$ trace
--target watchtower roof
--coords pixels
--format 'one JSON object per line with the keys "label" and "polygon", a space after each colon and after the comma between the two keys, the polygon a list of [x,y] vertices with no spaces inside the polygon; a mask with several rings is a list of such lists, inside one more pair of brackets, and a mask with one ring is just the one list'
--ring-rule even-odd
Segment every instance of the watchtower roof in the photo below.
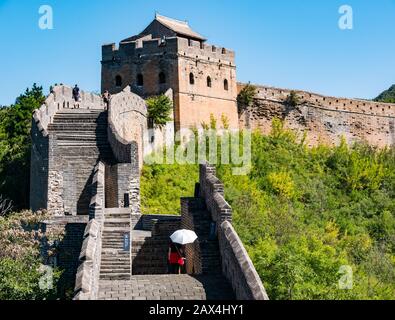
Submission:
{"label": "watchtower roof", "polygon": [[156,15],[155,20],[156,20],[160,23],[166,27],[170,29],[179,35],[187,36],[188,37],[205,41],[206,39],[200,34],[191,29],[191,28],[188,23],[188,22],[174,19],[164,16],[157,14]]}
{"label": "watchtower roof", "polygon": [[186,21],[182,21],[170,18],[162,15],[156,14],[155,18],[145,30],[138,35],[122,40],[121,43],[126,42],[135,41],[143,37],[150,35],[154,38],[160,38],[164,36],[178,36],[187,38],[199,41],[206,41],[207,39],[197,32],[192,29]]}

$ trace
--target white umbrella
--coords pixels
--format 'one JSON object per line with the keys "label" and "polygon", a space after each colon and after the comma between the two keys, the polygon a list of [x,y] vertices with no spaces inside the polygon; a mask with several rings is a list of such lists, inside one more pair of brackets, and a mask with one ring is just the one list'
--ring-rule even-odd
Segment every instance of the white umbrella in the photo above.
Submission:
{"label": "white umbrella", "polygon": [[198,237],[194,231],[188,230],[182,229],[184,230],[179,230],[173,233],[170,238],[171,238],[172,242],[175,243],[183,245],[188,244],[195,242]]}

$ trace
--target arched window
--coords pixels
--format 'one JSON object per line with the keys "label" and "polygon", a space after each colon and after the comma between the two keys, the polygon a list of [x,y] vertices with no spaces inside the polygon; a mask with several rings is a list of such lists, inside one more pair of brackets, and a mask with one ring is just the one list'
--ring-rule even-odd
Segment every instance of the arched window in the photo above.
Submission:
{"label": "arched window", "polygon": [[166,82],[166,77],[164,73],[162,72],[160,72],[159,75],[159,83],[161,84],[165,84]]}
{"label": "arched window", "polygon": [[189,81],[191,85],[194,85],[195,84],[195,80],[194,75],[195,74],[191,73],[189,75]]}
{"label": "arched window", "polygon": [[137,77],[137,86],[143,86],[144,84],[144,79],[142,74],[138,74]]}
{"label": "arched window", "polygon": [[119,75],[118,74],[115,78],[115,86],[117,87],[121,87],[122,85],[122,77]]}
{"label": "arched window", "polygon": [[229,86],[228,81],[226,78],[224,81],[224,90],[228,91],[229,90]]}
{"label": "arched window", "polygon": [[210,76],[208,76],[207,79],[207,87],[210,87],[211,89],[212,85],[212,81]]}

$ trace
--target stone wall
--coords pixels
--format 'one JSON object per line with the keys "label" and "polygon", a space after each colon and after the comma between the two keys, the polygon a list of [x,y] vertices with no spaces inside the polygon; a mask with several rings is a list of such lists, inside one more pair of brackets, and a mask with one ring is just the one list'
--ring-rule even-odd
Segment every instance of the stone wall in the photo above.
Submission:
{"label": "stone wall", "polygon": [[84,239],[79,257],[79,266],[76,277],[75,292],[74,300],[96,300],[98,296],[100,272],[101,252],[101,240],[104,221],[105,183],[105,175],[104,173],[105,167],[103,163],[99,162],[95,168],[94,175],[91,187],[91,193],[92,195],[90,207],[90,220],[84,232]]}
{"label": "stone wall", "polygon": [[[258,129],[266,135],[270,132],[273,118],[278,118],[284,120],[286,127],[293,129],[301,133],[306,132],[308,145],[313,146],[320,142],[328,144],[338,144],[343,136],[349,144],[356,141],[364,141],[374,146],[382,147],[393,145],[395,141],[395,104],[381,103],[372,101],[329,97],[303,91],[295,91],[299,101],[298,105],[293,107],[284,103],[292,90],[261,86],[257,86],[258,92],[256,98],[251,106],[241,111],[239,115],[240,128]],[[239,92],[245,85],[239,84]]]}
{"label": "stone wall", "polygon": [[217,222],[217,232],[222,263],[222,272],[231,284],[238,300],[267,300],[268,296],[251,260],[236,232],[231,225],[232,212],[231,208],[224,198],[224,186],[216,176],[216,172],[215,167],[208,164],[200,164],[200,196],[204,199],[208,209],[212,216],[213,221]]}
{"label": "stone wall", "polygon": [[81,263],[76,276],[75,294],[74,300],[97,300],[98,298],[100,271],[101,247],[101,225],[94,219],[88,223],[84,233],[84,239],[79,259]]}
{"label": "stone wall", "polygon": [[31,132],[32,140],[31,159],[30,174],[30,206],[33,211],[37,211],[44,208],[47,208],[48,194],[48,164],[49,150],[48,152],[49,144],[49,138],[47,133],[43,130],[40,131],[39,125],[33,118],[32,123],[32,128]]}
{"label": "stone wall", "polygon": [[[130,91],[130,87],[126,87],[122,92],[112,96],[109,108],[108,120],[109,126],[109,141],[115,156],[119,163],[131,163],[134,159],[138,159],[139,167],[142,168],[143,152],[143,139],[144,135],[147,131],[147,108],[144,100]],[[137,150],[133,150],[131,146],[133,143],[137,145]],[[132,153],[137,151],[138,158]]]}
{"label": "stone wall", "polygon": [[88,216],[69,216],[67,217],[53,217],[52,219],[43,222],[44,226],[43,231],[48,232],[53,231],[57,233],[63,233],[64,235],[62,240],[59,244],[57,254],[55,259],[53,259],[54,265],[62,270],[63,272],[59,281],[59,285],[58,290],[59,296],[63,297],[67,295],[68,291],[72,291],[74,288],[78,266],[79,266],[79,257],[81,250],[84,237],[84,231],[88,222]]}

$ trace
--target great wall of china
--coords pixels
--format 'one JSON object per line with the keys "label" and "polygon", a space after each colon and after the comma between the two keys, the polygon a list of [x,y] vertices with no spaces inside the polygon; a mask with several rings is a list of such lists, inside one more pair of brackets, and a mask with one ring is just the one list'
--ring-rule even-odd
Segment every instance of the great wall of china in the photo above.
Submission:
{"label": "great wall of china", "polygon": [[[295,90],[299,103],[295,106],[291,106],[285,103],[292,90],[257,85],[257,94],[252,105],[240,111],[239,118],[240,128],[257,129],[267,135],[270,131],[273,118],[278,118],[284,121],[286,127],[290,128],[300,133],[306,132],[308,145],[314,146],[320,143],[337,145],[343,137],[348,143],[359,142],[366,142],[373,146],[381,147],[392,146],[395,142],[395,104],[383,103],[366,100],[348,99],[325,96],[309,92]],[[246,85],[238,83],[239,92]]]}
{"label": "great wall of china", "polygon": [[[193,197],[181,199],[181,211],[172,216],[140,215],[140,173],[144,157],[153,150],[173,143],[176,130],[200,126],[202,121],[209,123],[211,113],[220,121],[221,116],[228,117],[230,129],[257,129],[267,135],[270,131],[273,118],[282,119],[287,127],[306,134],[306,142],[312,147],[319,143],[336,144],[344,137],[348,143],[363,141],[380,148],[395,144],[395,105],[368,101],[328,97],[304,91],[295,91],[298,101],[294,106],[286,102],[292,91],[257,85],[257,93],[249,107],[237,106],[237,95],[246,84],[237,83],[233,51],[205,44],[205,39],[191,29],[187,23],[156,15],[155,20],[140,34],[122,41],[117,51],[114,44],[103,46],[102,75],[102,91],[109,90],[113,95],[107,110],[100,96],[82,91],[80,103],[73,100],[71,87],[55,86],[42,107],[34,112],[32,123],[31,178],[30,201],[32,210],[46,209],[53,217],[45,222],[46,229],[60,229],[65,233],[55,260],[50,262],[64,270],[61,281],[62,290],[73,286],[75,300],[113,299],[216,300],[221,299],[268,300],[265,289],[240,239],[232,226],[232,209],[225,199],[224,186],[216,176],[215,168],[208,163],[200,165],[200,178]],[[180,228],[194,230],[199,237],[197,242],[187,248],[186,275],[168,275],[166,254],[170,234]],[[164,93],[172,100],[174,108],[171,119],[163,128],[150,129],[145,97]]]}

